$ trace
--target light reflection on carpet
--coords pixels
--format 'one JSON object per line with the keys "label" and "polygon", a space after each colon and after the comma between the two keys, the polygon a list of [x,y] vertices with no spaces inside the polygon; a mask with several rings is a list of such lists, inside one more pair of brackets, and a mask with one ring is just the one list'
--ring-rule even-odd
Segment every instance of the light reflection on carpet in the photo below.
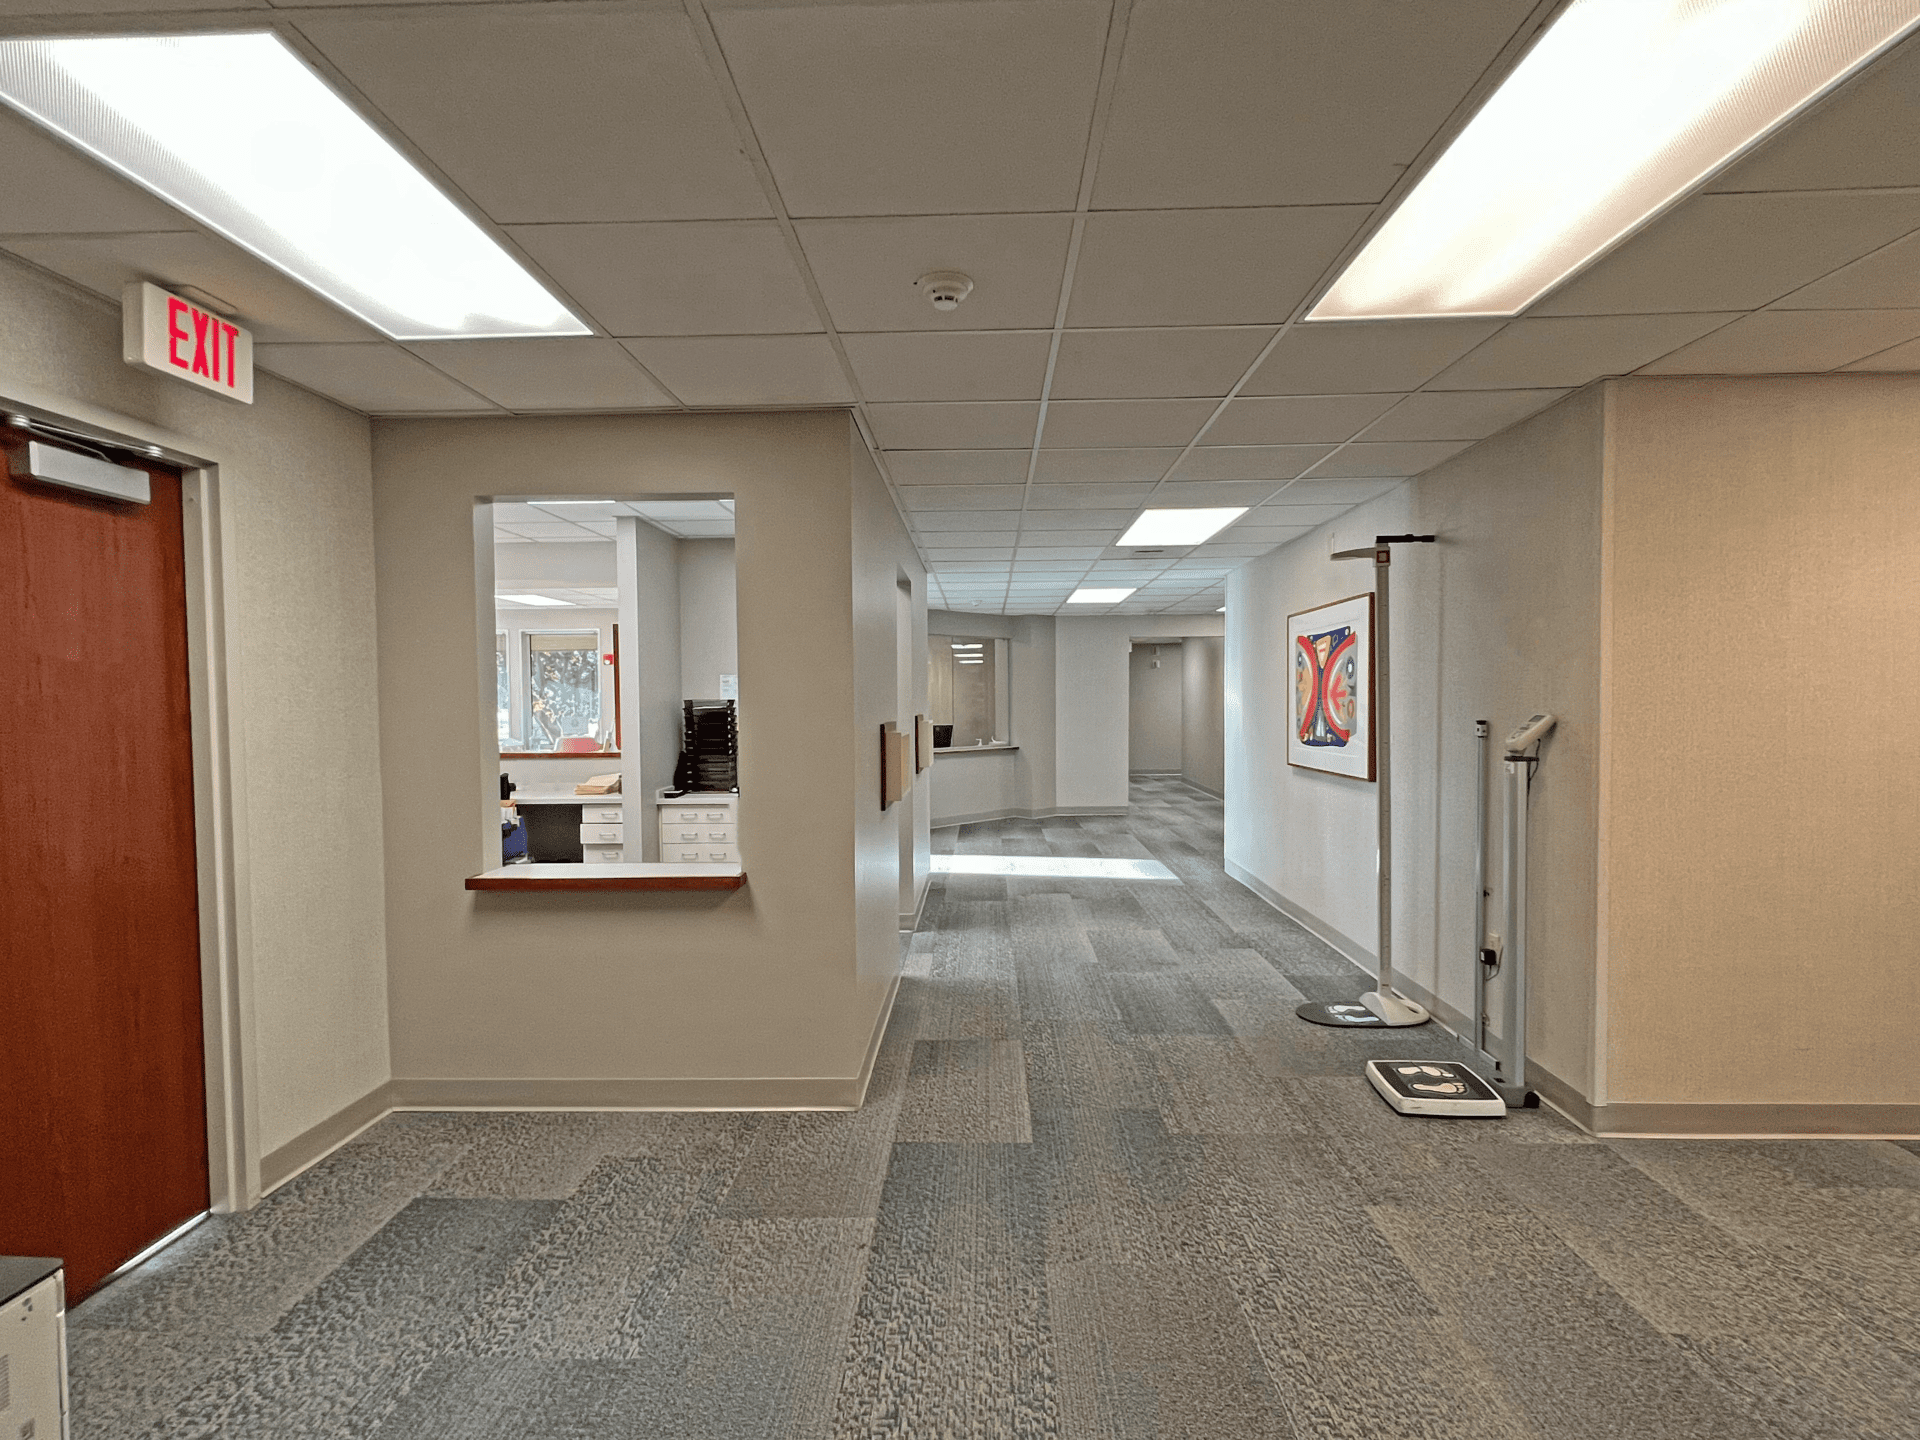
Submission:
{"label": "light reflection on carpet", "polygon": [[1096,878],[1134,881],[1153,880],[1179,882],[1178,878],[1165,864],[1149,859],[1094,857],[1009,856],[936,854],[930,857],[932,875],[948,874],[1056,878]]}

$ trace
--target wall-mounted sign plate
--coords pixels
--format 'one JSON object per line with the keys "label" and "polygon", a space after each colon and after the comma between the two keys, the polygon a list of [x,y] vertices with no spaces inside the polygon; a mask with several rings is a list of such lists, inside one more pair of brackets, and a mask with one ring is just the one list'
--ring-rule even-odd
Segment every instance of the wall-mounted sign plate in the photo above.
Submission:
{"label": "wall-mounted sign plate", "polygon": [[160,373],[242,403],[253,403],[253,340],[251,332],[185,298],[147,282],[131,282],[123,290],[123,358],[130,365]]}

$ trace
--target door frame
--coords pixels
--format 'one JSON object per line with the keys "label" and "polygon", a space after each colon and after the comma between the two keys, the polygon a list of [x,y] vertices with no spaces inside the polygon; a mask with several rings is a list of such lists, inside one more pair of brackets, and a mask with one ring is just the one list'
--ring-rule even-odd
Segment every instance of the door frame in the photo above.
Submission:
{"label": "door frame", "polygon": [[254,958],[245,849],[246,783],[244,722],[232,705],[240,645],[232,634],[227,599],[233,562],[231,538],[224,514],[219,458],[191,436],[75,398],[7,382],[0,411],[133,451],[182,471],[182,509],[200,948],[210,1207],[216,1213],[247,1210],[262,1199],[253,990]]}

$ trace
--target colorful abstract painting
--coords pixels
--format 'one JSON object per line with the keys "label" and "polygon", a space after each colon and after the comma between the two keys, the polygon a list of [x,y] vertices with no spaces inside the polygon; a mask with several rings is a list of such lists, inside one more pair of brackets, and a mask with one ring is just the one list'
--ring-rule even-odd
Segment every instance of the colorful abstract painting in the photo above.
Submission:
{"label": "colorful abstract painting", "polygon": [[1374,779],[1374,749],[1371,721],[1373,670],[1373,596],[1367,593],[1289,617],[1288,640],[1294,677],[1288,763],[1365,780]]}

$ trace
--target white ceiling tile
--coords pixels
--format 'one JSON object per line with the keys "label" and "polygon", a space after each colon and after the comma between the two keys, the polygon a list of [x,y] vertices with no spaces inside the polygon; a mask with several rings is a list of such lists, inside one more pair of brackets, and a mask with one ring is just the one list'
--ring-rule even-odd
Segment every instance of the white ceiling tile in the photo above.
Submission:
{"label": "white ceiling tile", "polygon": [[888,470],[897,484],[1025,484],[1031,451],[1027,449],[1008,450],[911,451],[886,451]]}
{"label": "white ceiling tile", "polygon": [[[182,214],[17,113],[0,106],[0,193],[7,197],[4,215],[0,215],[0,231],[19,234],[165,230],[190,228],[191,222]],[[38,10],[41,0],[29,0]]]}
{"label": "white ceiling tile", "polygon": [[1543,409],[1570,392],[1563,389],[1529,389],[1523,390],[1427,392],[1407,396],[1392,410],[1362,432],[1362,439],[1369,441],[1475,440],[1489,436]]}
{"label": "white ceiling tile", "polygon": [[[1054,214],[999,214],[802,220],[795,226],[835,326],[843,331],[954,330],[1050,328],[1055,318],[1071,229],[1071,216]],[[920,275],[939,270],[959,271],[974,280],[974,289],[956,311],[938,312],[915,285]]]}
{"label": "white ceiling tile", "polygon": [[1030,556],[1037,545],[1047,548],[1068,547],[1074,548],[1097,547],[1104,548],[1111,545],[1120,532],[1120,527],[1116,525],[1096,529],[1078,530],[1041,531],[1028,529],[1022,530],[1020,556]]}
{"label": "white ceiling tile", "polygon": [[943,450],[966,449],[1005,449],[1031,445],[1040,410],[1036,402],[980,402],[941,404],[875,404],[869,407],[878,442],[886,449]]}
{"label": "white ceiling tile", "polygon": [[1182,483],[1174,482],[1161,486],[1153,495],[1149,503],[1154,507],[1212,507],[1259,504],[1273,494],[1283,481],[1263,480],[1252,482],[1216,481]]}
{"label": "white ceiling tile", "polygon": [[1051,394],[1054,399],[1221,397],[1228,393],[1273,333],[1268,327],[1249,328],[1177,328],[1070,331],[1063,334]]}
{"label": "white ceiling tile", "polygon": [[1135,0],[1102,156],[1094,203],[1104,209],[1379,201],[1532,9],[1529,0],[1494,0],[1416,7],[1392,0],[1353,0],[1331,5],[1246,4],[1241,0]]}
{"label": "white ceiling tile", "polygon": [[1077,265],[1067,323],[1076,327],[1229,325],[1284,321],[1371,212],[1368,207],[1332,206],[1267,209],[1102,212],[1089,215]]}
{"label": "white ceiling tile", "polygon": [[953,560],[977,556],[981,558],[1009,561],[1014,557],[1011,545],[994,548],[976,548],[942,549],[928,548],[927,557],[930,561]]}
{"label": "white ceiling tile", "polygon": [[1355,504],[1386,494],[1405,482],[1402,478],[1370,479],[1331,479],[1309,478],[1293,482],[1274,499],[1273,504]]}
{"label": "white ceiling tile", "polygon": [[1916,340],[1876,353],[1842,368],[1851,372],[1898,372],[1905,373],[1920,372],[1920,340]]}
{"label": "white ceiling tile", "polygon": [[1149,484],[1080,483],[1071,485],[1033,486],[1030,491],[1029,508],[1054,510],[1089,509],[1134,505],[1143,503],[1154,487]]}
{"label": "white ceiling tile", "polygon": [[1775,302],[1775,309],[1833,309],[1920,308],[1920,233],[1908,236],[1827,275]]}
{"label": "white ceiling tile", "polygon": [[540,6],[303,21],[301,30],[380,111],[492,218],[501,223],[758,218],[770,211],[684,13],[582,11]]}
{"label": "white ceiling tile", "polygon": [[1642,374],[1729,374],[1822,372],[1859,360],[1920,335],[1920,309],[1907,310],[1769,311],[1752,314],[1643,368]]}
{"label": "white ceiling tile", "polygon": [[986,331],[951,333],[905,332],[842,335],[843,341],[865,399],[872,401],[956,401],[1039,400],[1052,338],[1044,331]]}
{"label": "white ceiling tile", "polygon": [[922,2],[914,4],[714,9],[713,20],[732,72],[789,212],[797,217],[1070,210],[1075,201],[1108,22],[1105,0],[1052,0],[1052,4]]}
{"label": "white ceiling tile", "polygon": [[1291,328],[1241,392],[1252,396],[1413,391],[1500,329],[1502,321],[1475,319],[1436,319],[1412,321],[1355,322],[1299,322]]}
{"label": "white ceiling tile", "polygon": [[1206,546],[1207,553],[1225,557],[1253,558],[1267,553],[1274,548],[1274,544],[1263,542],[1246,543],[1232,543]]}
{"label": "white ceiling tile", "polygon": [[1042,444],[1048,448],[1123,448],[1185,445],[1217,407],[1213,400],[1165,399],[1161,400],[1060,401],[1049,404]]}
{"label": "white ceiling tile", "polygon": [[1022,545],[1018,553],[1022,561],[1095,561],[1104,551],[1104,545],[1082,546],[1034,546]]}
{"label": "white ceiling tile", "polygon": [[1292,527],[1278,526],[1236,526],[1230,534],[1239,542],[1277,545],[1286,543],[1315,528],[1312,524]]}
{"label": "white ceiling tile", "polygon": [[1353,508],[1353,504],[1343,503],[1313,504],[1299,503],[1295,504],[1268,504],[1251,513],[1243,523],[1263,527],[1312,527],[1339,517]]}
{"label": "white ceiling tile", "polygon": [[1507,389],[1581,386],[1598,377],[1628,373],[1736,318],[1733,313],[1529,318],[1510,322],[1498,334],[1439,374],[1430,384],[1433,389]]}
{"label": "white ceiling tile", "polygon": [[1701,195],[1690,200],[1533,306],[1528,313],[1535,316],[1743,310],[1757,308],[1920,226],[1920,192],[1829,193]]}
{"label": "white ceiling tile", "polygon": [[566,224],[510,227],[514,239],[597,321],[615,336],[769,334],[818,331],[823,329],[778,227],[771,220],[630,224]]}
{"label": "white ceiling tile", "polygon": [[1174,473],[1174,478],[1190,481],[1292,479],[1330,452],[1331,446],[1323,445],[1296,445],[1198,446],[1188,452]]}
{"label": "white ceiling tile", "polygon": [[352,409],[374,415],[495,410],[494,406],[396,345],[379,342],[362,344],[256,345],[255,357],[258,367],[336,400]]}
{"label": "white ceiling tile", "polygon": [[912,510],[1019,510],[1026,487],[1014,485],[1003,486],[991,485],[949,486],[921,485],[901,488],[900,494],[903,505]]}
{"label": "white ceiling tile", "polygon": [[1251,445],[1337,443],[1347,440],[1387,410],[1401,397],[1390,394],[1364,394],[1241,398],[1232,401],[1225,412],[1204,435],[1207,442],[1216,445]]}
{"label": "white ceiling tile", "polygon": [[1023,533],[1052,530],[1069,530],[1090,527],[1106,527],[1117,528],[1128,523],[1134,515],[1133,508],[1108,508],[1104,509],[1078,508],[1070,511],[1062,510],[1028,511],[1022,523]]}
{"label": "white ceiling tile", "polygon": [[1122,449],[1043,449],[1040,453],[1034,476],[1036,483],[1058,484],[1099,481],[1122,482],[1158,481],[1180,453],[1178,446]]}
{"label": "white ceiling tile", "polygon": [[377,332],[231,243],[197,230],[105,235],[33,236],[0,242],[12,252],[118,302],[124,284],[144,278],[174,289],[192,286],[233,306],[236,321],[252,330],[258,343],[374,340]]}
{"label": "white ceiling tile", "polygon": [[1018,532],[1013,530],[979,531],[954,530],[919,535],[919,541],[933,553],[968,548],[1000,548],[1009,549],[1014,546],[1018,538]]}
{"label": "white ceiling tile", "polygon": [[655,337],[623,341],[624,346],[684,403],[694,406],[731,407],[847,404],[853,395],[832,344],[825,335],[788,335]]}
{"label": "white ceiling tile", "polygon": [[1468,448],[1473,441],[1380,442],[1355,442],[1339,450],[1316,467],[1314,474],[1332,478],[1365,477],[1407,477],[1417,475]]}
{"label": "white ceiling tile", "polygon": [[1715,180],[1710,188],[1716,191],[1796,190],[1920,186],[1920,79],[1920,42],[1910,38]]}
{"label": "white ceiling tile", "polygon": [[911,518],[915,532],[978,531],[1010,530],[1019,528],[1020,512],[1017,508],[990,511],[952,510],[929,511],[915,508]]}
{"label": "white ceiling tile", "polygon": [[506,408],[521,411],[612,410],[672,407],[675,399],[656,386],[615,341],[585,338],[518,338],[415,343],[408,348],[431,364]]}

